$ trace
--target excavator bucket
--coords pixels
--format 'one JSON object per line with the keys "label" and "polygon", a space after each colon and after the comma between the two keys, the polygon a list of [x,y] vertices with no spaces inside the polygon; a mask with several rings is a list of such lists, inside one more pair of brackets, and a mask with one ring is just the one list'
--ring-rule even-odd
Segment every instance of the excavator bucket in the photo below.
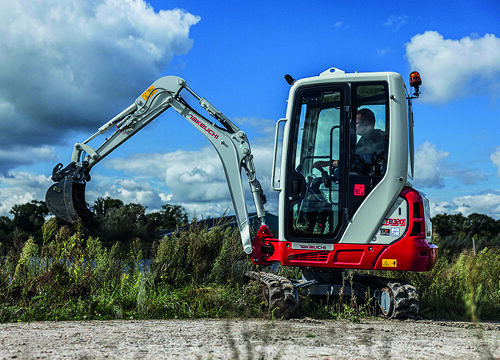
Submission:
{"label": "excavator bucket", "polygon": [[48,209],[57,217],[71,223],[75,223],[79,219],[81,219],[82,225],[89,230],[94,230],[97,226],[92,212],[87,207],[85,199],[85,191],[86,183],[84,182],[75,181],[71,175],[66,175],[63,179],[50,186],[45,197]]}

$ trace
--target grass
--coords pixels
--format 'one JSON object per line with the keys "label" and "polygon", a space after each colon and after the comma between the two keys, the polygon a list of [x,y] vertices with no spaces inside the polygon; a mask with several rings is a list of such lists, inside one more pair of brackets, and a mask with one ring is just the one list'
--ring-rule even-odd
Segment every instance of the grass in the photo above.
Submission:
{"label": "grass", "polygon": [[243,273],[250,264],[239,253],[237,233],[230,228],[218,227],[209,230],[195,225],[188,231],[178,233],[162,241],[151,259],[144,259],[140,250],[141,244],[136,241],[127,247],[117,243],[109,250],[104,248],[98,239],[90,237],[85,239],[78,233],[70,235],[64,227],[54,231],[50,219],[45,229],[51,229],[40,248],[30,238],[18,254],[11,252],[2,258],[0,270],[0,322],[47,320],[183,318],[255,316],[261,307],[247,294],[248,289],[242,286]]}
{"label": "grass", "polygon": [[[109,249],[105,249],[98,238],[83,237],[80,231],[72,235],[66,227],[56,227],[55,219],[50,219],[43,226],[43,243],[39,246],[30,238],[18,252],[10,248],[0,259],[0,322],[62,320],[229,318],[259,318],[273,315],[262,311],[263,301],[259,285],[243,283],[245,270],[256,269],[242,250],[238,231],[222,224],[209,230],[195,223],[188,229],[165,238],[155,246],[151,256],[144,257],[139,240],[126,245],[118,243]],[[434,270],[427,273],[386,273],[381,275],[400,278],[413,283],[420,292],[421,315],[425,318],[479,321],[480,320],[500,320],[500,251],[496,249],[485,249],[476,256],[471,253],[464,253],[454,259],[441,254]],[[300,294],[299,316],[327,319],[347,319],[355,322],[363,318],[376,316],[376,307],[368,294],[366,299],[350,298],[313,299],[305,294]],[[291,278],[301,276],[298,268],[277,268],[280,274]]]}
{"label": "grass", "polygon": [[446,253],[440,254],[433,270],[429,272],[411,273],[388,272],[382,275],[399,278],[411,282],[419,290],[420,304],[420,316],[431,319],[463,320],[477,322],[481,320],[500,320],[500,249],[494,248],[485,248],[475,256],[472,251],[466,251],[457,256],[449,257]]}

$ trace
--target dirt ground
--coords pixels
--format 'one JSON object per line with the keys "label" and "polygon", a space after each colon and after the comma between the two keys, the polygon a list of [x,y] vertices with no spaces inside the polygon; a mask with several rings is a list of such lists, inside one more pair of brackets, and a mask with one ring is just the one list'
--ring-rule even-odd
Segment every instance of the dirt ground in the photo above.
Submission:
{"label": "dirt ground", "polygon": [[359,323],[344,321],[324,321],[308,319],[295,319],[286,321],[256,320],[196,320],[116,321],[54,322],[18,323],[0,324],[0,359],[7,359],[231,359],[449,359],[500,359],[500,323],[483,323],[479,328],[472,323],[433,321],[415,321],[363,320]]}

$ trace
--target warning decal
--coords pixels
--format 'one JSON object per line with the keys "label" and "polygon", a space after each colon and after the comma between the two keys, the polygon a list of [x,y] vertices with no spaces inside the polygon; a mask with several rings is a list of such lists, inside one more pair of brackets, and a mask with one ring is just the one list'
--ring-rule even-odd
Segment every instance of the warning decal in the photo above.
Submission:
{"label": "warning decal", "polygon": [[363,184],[354,184],[354,196],[364,196],[365,194],[365,185]]}
{"label": "warning decal", "polygon": [[389,267],[394,268],[392,267],[397,267],[397,260],[395,259],[382,259],[382,267]]}
{"label": "warning decal", "polygon": [[152,84],[141,96],[143,99],[147,101],[152,94],[157,90]]}

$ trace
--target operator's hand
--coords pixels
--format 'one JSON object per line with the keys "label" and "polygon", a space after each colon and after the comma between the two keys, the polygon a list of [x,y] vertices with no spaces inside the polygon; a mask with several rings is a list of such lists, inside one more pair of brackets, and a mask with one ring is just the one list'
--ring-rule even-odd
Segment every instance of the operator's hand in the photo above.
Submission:
{"label": "operator's hand", "polygon": [[318,161],[314,163],[313,163],[312,167],[315,168],[319,168],[317,169],[328,166],[334,167],[338,167],[338,160],[333,160],[331,163],[331,165],[329,161]]}

